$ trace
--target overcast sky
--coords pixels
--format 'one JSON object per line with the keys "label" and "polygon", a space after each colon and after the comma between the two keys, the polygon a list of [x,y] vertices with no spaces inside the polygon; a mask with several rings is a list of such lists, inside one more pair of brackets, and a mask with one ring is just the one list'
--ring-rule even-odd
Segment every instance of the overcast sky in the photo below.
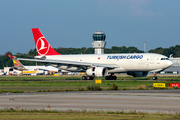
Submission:
{"label": "overcast sky", "polygon": [[29,50],[35,48],[35,45],[32,33],[31,28],[39,28],[53,48],[63,47],[65,48],[74,47],[72,48],[92,47],[92,34],[96,31],[103,31],[106,35],[106,41],[107,43],[106,48],[110,48],[113,46],[125,46],[127,47],[132,46],[136,47],[141,50],[144,50],[144,45],[143,41],[146,41],[146,51],[159,47],[168,48],[180,44],[180,0],[1,0],[0,3],[0,55],[4,54],[8,51],[11,51],[13,53],[28,53]]}

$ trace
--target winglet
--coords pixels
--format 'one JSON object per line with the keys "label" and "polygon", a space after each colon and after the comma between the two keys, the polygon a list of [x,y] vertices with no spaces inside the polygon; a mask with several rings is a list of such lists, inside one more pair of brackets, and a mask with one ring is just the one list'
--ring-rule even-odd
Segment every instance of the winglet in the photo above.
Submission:
{"label": "winglet", "polygon": [[36,47],[38,55],[40,56],[51,55],[61,55],[55,51],[48,42],[39,29],[40,28],[32,28],[32,32],[33,34]]}

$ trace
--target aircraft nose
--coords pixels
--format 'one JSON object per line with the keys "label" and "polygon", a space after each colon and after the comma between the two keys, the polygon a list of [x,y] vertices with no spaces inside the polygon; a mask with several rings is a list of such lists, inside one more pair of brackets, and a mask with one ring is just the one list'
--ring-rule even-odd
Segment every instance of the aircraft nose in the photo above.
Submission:
{"label": "aircraft nose", "polygon": [[169,60],[168,63],[169,66],[173,65],[173,62]]}

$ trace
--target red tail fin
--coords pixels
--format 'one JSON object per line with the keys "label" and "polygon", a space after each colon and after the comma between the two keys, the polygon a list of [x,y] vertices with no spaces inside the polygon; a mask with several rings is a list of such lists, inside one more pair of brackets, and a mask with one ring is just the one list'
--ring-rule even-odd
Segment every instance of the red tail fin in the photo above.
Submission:
{"label": "red tail fin", "polygon": [[38,54],[39,56],[43,55],[41,56],[48,55],[61,55],[55,51],[50,45],[46,39],[40,31],[39,28],[32,28],[32,32],[33,34],[36,47]]}
{"label": "red tail fin", "polygon": [[7,53],[5,54],[10,58],[15,58],[15,57]]}

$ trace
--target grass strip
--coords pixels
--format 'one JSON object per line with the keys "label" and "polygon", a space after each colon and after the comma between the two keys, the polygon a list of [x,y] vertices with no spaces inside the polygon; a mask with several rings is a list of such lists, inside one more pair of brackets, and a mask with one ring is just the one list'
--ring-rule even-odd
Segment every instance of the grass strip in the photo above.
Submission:
{"label": "grass strip", "polygon": [[66,110],[58,110],[60,111],[54,110],[55,111],[43,109],[41,110],[34,109],[8,108],[3,108],[5,109],[0,109],[0,119],[6,120],[13,119],[19,119],[17,120],[26,119],[64,119],[69,120],[74,119],[72,120],[86,119],[90,120],[93,119],[106,120],[115,119],[138,120],[145,120],[143,119],[150,120],[155,120],[174,119],[180,119],[180,113],[170,114],[165,113],[161,112],[150,114],[146,112],[136,112],[135,110],[133,111],[126,111],[126,112],[122,110],[118,111],[112,111],[94,110],[88,110],[90,111],[84,110],[70,110],[72,109]]}
{"label": "grass strip", "polygon": [[165,83],[180,83],[180,81],[139,81],[135,80],[121,81],[109,81],[103,80],[101,84],[95,84],[95,81],[58,81],[54,80],[50,81],[27,81],[15,80],[13,81],[0,81],[0,93],[5,92],[19,93],[24,92],[56,92],[75,91],[80,91],[91,90],[89,91],[96,90],[143,90],[162,89],[180,89],[178,88],[172,88],[168,87],[164,88],[155,88],[153,87],[153,83],[160,83],[158,82]]}
{"label": "grass strip", "polygon": [[[45,76],[47,75],[44,75],[40,76],[0,76],[0,80],[2,81],[3,80],[7,81],[8,80],[28,80],[26,81],[31,80],[39,81],[48,80],[81,80],[82,76],[80,75],[69,75],[55,76],[49,75]],[[126,75],[117,75],[117,80],[152,80],[152,75],[148,75],[147,77],[134,77]],[[158,80],[180,80],[180,76],[178,75],[174,75],[170,76],[166,75],[165,76],[161,75],[158,75]],[[103,77],[98,77],[100,78],[94,78],[97,79],[105,80],[105,78]]]}

